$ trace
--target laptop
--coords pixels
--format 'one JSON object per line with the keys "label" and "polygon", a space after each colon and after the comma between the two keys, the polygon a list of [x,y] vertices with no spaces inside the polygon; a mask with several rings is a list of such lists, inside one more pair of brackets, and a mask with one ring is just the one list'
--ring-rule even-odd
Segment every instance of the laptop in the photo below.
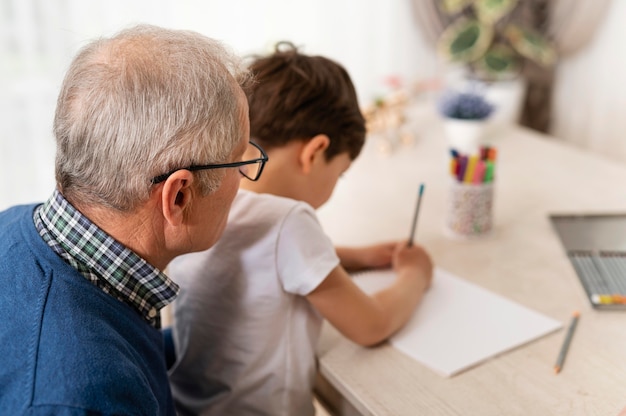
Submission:
{"label": "laptop", "polygon": [[556,214],[550,215],[550,219],[577,274],[593,307],[602,310],[626,310],[626,214],[592,214],[586,215]]}

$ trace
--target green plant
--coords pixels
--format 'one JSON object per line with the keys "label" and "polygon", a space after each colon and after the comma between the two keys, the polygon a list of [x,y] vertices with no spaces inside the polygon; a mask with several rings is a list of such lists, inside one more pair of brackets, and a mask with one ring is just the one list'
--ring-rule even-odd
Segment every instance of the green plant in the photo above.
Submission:
{"label": "green plant", "polygon": [[538,30],[529,25],[527,17],[520,8],[524,0],[439,0],[439,5],[444,17],[449,23],[439,39],[438,52],[449,61],[466,64],[473,76],[484,79],[500,79],[519,74],[528,60],[545,67],[553,65],[556,59],[554,48]]}

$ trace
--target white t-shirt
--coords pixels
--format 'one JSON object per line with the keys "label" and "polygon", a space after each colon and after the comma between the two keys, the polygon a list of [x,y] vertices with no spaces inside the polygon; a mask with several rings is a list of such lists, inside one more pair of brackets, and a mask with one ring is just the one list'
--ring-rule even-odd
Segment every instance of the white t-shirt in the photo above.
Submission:
{"label": "white t-shirt", "polygon": [[312,208],[306,203],[267,194],[258,194],[241,190],[234,200],[225,232],[216,245],[209,250],[177,257],[168,267],[170,277],[181,286],[181,292],[174,304],[174,338],[178,360],[169,374],[179,414],[224,415],[313,415],[312,389],[315,372],[315,351],[322,319],[304,297],[316,288],[339,263],[333,244],[323,231]]}

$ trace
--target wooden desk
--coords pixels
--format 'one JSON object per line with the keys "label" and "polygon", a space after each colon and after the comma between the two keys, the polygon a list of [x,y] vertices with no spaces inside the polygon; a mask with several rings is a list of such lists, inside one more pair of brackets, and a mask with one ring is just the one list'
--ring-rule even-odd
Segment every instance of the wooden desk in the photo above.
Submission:
{"label": "wooden desk", "polygon": [[408,237],[419,182],[427,183],[415,239],[428,248],[438,266],[468,280],[563,322],[566,327],[572,312],[579,309],[581,317],[562,372],[555,376],[553,367],[565,335],[562,330],[492,359],[451,378],[444,378],[386,344],[376,348],[362,348],[346,339],[325,323],[319,348],[320,392],[345,414],[380,415],[508,415],[617,415],[626,405],[626,312],[593,311],[548,217],[551,213],[626,212],[626,167],[522,128],[510,128],[496,144],[499,152],[495,193],[495,231],[489,238],[475,241],[459,241],[448,238],[443,232],[443,216],[449,183],[447,169],[449,156],[440,121],[431,114],[417,130],[417,137],[413,145],[400,147],[391,155],[381,154],[376,138],[369,140],[362,154],[340,181],[332,198],[319,212],[320,221],[336,243],[357,245],[389,239],[404,239]]}

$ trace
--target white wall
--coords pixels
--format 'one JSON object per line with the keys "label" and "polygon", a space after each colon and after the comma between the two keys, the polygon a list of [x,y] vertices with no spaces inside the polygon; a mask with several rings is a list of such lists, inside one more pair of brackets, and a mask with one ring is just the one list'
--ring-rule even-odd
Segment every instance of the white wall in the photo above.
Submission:
{"label": "white wall", "polygon": [[410,0],[331,0],[301,1],[275,0],[0,0],[0,210],[14,204],[42,200],[48,197],[54,187],[53,172],[54,146],[51,130],[55,100],[63,74],[72,56],[85,41],[101,35],[107,35],[134,23],[144,22],[175,28],[192,29],[223,41],[242,54],[265,52],[278,40],[289,40],[302,47],[304,53],[325,55],[342,63],[351,73],[363,105],[385,90],[383,79],[388,75],[397,74],[409,81],[433,77],[437,71],[433,52],[424,46],[414,25]]}
{"label": "white wall", "polygon": [[626,24],[626,0],[613,0],[604,21],[590,44],[574,56],[566,59],[560,63],[557,69],[553,107],[553,122],[552,133],[561,140],[604,155],[610,158],[626,163],[626,83],[623,78],[626,73]]}
{"label": "white wall", "polygon": [[[52,117],[59,84],[72,56],[84,42],[97,36],[110,34],[133,23],[144,22],[176,28],[192,29],[224,41],[241,54],[264,52],[277,40],[290,40],[301,46],[306,53],[326,55],[341,62],[353,76],[362,105],[384,90],[383,77],[397,73],[409,81],[437,76],[440,72],[433,52],[424,45],[414,25],[410,0],[318,0],[314,1],[260,0],[0,0],[0,209],[15,204],[46,199],[53,188],[54,141],[51,134]],[[626,70],[626,48],[622,40],[626,38],[626,1],[614,0],[605,21],[593,41],[582,51],[559,64],[555,86],[552,133],[561,140],[626,162],[626,83],[621,79]]]}

